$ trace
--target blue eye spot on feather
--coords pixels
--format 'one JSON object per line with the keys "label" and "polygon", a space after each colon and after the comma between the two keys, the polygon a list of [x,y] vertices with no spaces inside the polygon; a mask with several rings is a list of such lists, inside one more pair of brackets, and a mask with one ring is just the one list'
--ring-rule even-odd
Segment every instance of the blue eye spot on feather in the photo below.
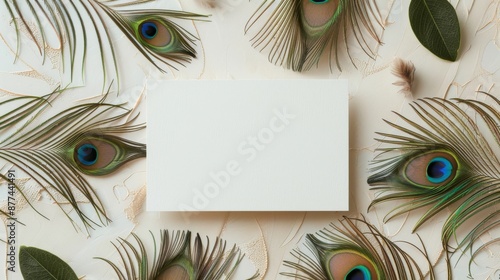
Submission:
{"label": "blue eye spot on feather", "polygon": [[140,26],[141,32],[143,37],[144,37],[147,39],[152,39],[157,35],[158,29],[157,25],[153,22],[143,22]]}
{"label": "blue eye spot on feather", "polygon": [[318,4],[321,4],[329,2],[329,0],[310,0],[310,2]]}
{"label": "blue eye spot on feather", "polygon": [[84,144],[77,149],[77,155],[78,161],[82,164],[86,166],[90,166],[96,163],[98,159],[98,153],[97,149],[94,145],[90,144]]}
{"label": "blue eye spot on feather", "polygon": [[366,266],[357,266],[351,270],[346,276],[344,279],[347,280],[371,280],[371,274],[369,270]]}
{"label": "blue eye spot on feather", "polygon": [[423,154],[409,155],[406,161],[407,163],[404,169],[402,176],[406,178],[413,183],[426,188],[434,188],[452,181],[456,176],[459,164],[457,160],[453,155],[446,151],[436,150],[438,151],[430,151]]}
{"label": "blue eye spot on feather", "polygon": [[452,175],[453,167],[451,163],[448,159],[442,157],[438,157],[433,159],[429,162],[429,163],[427,167],[427,179],[431,182],[435,184],[437,184],[441,183],[445,181]]}
{"label": "blue eye spot on feather", "polygon": [[153,51],[167,53],[176,51],[175,49],[178,43],[176,40],[177,36],[174,29],[172,29],[166,21],[159,19],[145,19],[142,21],[138,21],[138,25],[136,25],[136,36],[138,40],[141,40],[144,46]]}
{"label": "blue eye spot on feather", "polygon": [[116,136],[93,133],[85,133],[87,134],[76,135],[74,139],[71,143],[68,148],[71,152],[67,155],[73,155],[69,160],[73,162],[76,168],[81,172],[88,175],[97,176],[107,175],[113,172],[128,161],[132,159],[145,156],[145,149],[139,147],[134,143],[125,139]]}
{"label": "blue eye spot on feather", "polygon": [[330,279],[357,280],[372,280],[372,274],[373,276],[373,280],[381,280],[377,273],[382,266],[376,264],[373,259],[375,255],[364,254],[359,250],[355,250],[351,249],[330,251],[332,257],[323,264],[330,268],[329,269]]}

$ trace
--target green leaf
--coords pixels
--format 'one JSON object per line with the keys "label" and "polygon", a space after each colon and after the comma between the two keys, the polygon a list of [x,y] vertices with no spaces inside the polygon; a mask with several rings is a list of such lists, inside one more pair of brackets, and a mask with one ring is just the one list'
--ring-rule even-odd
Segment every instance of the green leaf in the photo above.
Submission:
{"label": "green leaf", "polygon": [[46,251],[33,247],[21,246],[19,253],[19,258],[22,275],[25,280],[41,280],[52,279],[59,280],[78,280],[77,276],[70,266],[58,257]]}
{"label": "green leaf", "polygon": [[456,61],[458,50],[460,46],[460,28],[458,18],[455,10],[451,4],[446,0],[412,0],[409,9],[409,15],[410,23],[414,33],[420,42],[429,50],[437,56],[443,59],[451,61]]}

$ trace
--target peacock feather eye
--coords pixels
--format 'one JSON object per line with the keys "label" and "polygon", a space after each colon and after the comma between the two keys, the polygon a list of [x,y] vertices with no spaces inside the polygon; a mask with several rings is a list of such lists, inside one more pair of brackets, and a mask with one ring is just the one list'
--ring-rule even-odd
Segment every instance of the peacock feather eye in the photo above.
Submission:
{"label": "peacock feather eye", "polygon": [[91,166],[95,164],[97,162],[98,158],[98,151],[97,147],[92,144],[87,143],[77,147],[76,152],[76,158],[78,162],[85,166]]}
{"label": "peacock feather eye", "polygon": [[444,152],[431,152],[415,157],[409,161],[404,171],[405,176],[412,182],[419,185],[433,187],[445,184],[454,179],[458,168],[458,164],[455,158],[451,154]]}
{"label": "peacock feather eye", "polygon": [[[74,150],[74,159],[77,165],[81,168],[88,171],[105,169],[109,166],[115,161],[119,160],[121,152],[119,152],[119,148],[116,144],[111,141],[105,140],[105,138],[85,137],[86,138],[77,144]],[[110,173],[111,169],[110,171],[105,173]]]}
{"label": "peacock feather eye", "polygon": [[153,22],[144,22],[140,24],[139,28],[143,39],[150,40],[155,38],[155,37],[158,33],[158,27],[157,23]]}
{"label": "peacock feather eye", "polygon": [[75,140],[70,141],[67,148],[67,152],[73,155],[68,155],[74,163],[76,168],[84,174],[96,176],[106,175],[113,172],[128,161],[136,158],[145,157],[145,147],[133,142],[116,136],[89,132],[88,133],[75,136]]}
{"label": "peacock feather eye", "polygon": [[450,178],[452,174],[455,169],[449,160],[445,158],[441,157],[436,157],[431,160],[427,166],[426,171],[426,178],[432,183],[439,184],[444,182]]}
{"label": "peacock feather eye", "polygon": [[152,48],[168,48],[173,41],[172,39],[171,32],[167,26],[163,23],[157,20],[149,20],[149,19],[141,22],[138,27],[137,30],[138,37],[148,46]]}
{"label": "peacock feather eye", "polygon": [[[424,279],[424,274],[412,255],[384,236],[372,225],[363,218],[358,219],[345,217],[337,223],[332,223],[330,228],[326,228],[314,234],[307,234],[305,244],[309,252],[298,249],[293,250],[291,254],[297,260],[293,261],[284,261],[284,266],[293,269],[293,272],[283,272],[282,275],[295,279],[308,280],[374,280],[397,279],[413,280]],[[429,274],[433,280],[434,273],[425,248],[421,249],[412,245],[411,249],[417,249],[416,253],[427,260]]]}
{"label": "peacock feather eye", "polygon": [[342,9],[339,4],[339,0],[330,0],[320,1],[306,0],[302,0],[302,10],[301,14],[303,18],[304,24],[304,29],[310,36],[319,35],[321,34],[321,30],[325,29],[335,22]]}
{"label": "peacock feather eye", "polygon": [[378,280],[379,278],[377,271],[372,261],[371,261],[366,257],[361,254],[354,251],[342,251],[334,254],[330,259],[328,265],[330,274],[333,280]]}
{"label": "peacock feather eye", "polygon": [[346,275],[345,280],[366,280],[379,279],[377,278],[372,278],[371,273],[367,267],[363,266],[357,266],[354,268]]}

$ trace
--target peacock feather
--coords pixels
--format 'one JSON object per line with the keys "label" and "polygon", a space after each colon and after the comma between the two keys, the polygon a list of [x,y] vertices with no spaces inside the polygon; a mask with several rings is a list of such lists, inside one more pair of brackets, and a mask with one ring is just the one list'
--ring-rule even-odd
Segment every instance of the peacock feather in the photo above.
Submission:
{"label": "peacock feather", "polygon": [[[197,37],[176,22],[180,20],[198,20],[207,17],[202,15],[180,11],[157,9],[130,9],[131,7],[156,0],[131,0],[125,1],[113,0],[31,1],[3,0],[3,5],[12,19],[17,36],[16,59],[21,52],[22,41],[20,31],[22,26],[30,40],[34,42],[45,62],[47,39],[51,32],[55,32],[61,47],[62,64],[63,70],[70,70],[72,80],[75,72],[79,68],[82,75],[89,48],[95,46],[88,44],[92,35],[96,40],[97,47],[101,60],[101,67],[104,74],[104,81],[118,79],[118,60],[113,39],[117,38],[113,31],[121,31],[145,58],[161,71],[165,72],[164,66],[169,66],[176,69],[172,62],[179,64],[189,63],[197,55],[194,48]],[[119,28],[113,28],[112,23]]]}
{"label": "peacock feather", "polygon": [[[307,234],[306,239],[306,245],[310,253],[295,249],[292,254],[298,261],[285,261],[284,265],[297,271],[296,273],[283,273],[281,274],[295,279],[310,280],[335,280],[339,279],[350,280],[385,280],[408,279],[424,279],[426,274],[423,273],[412,256],[384,236],[372,225],[363,218],[359,219],[346,217],[337,224],[331,224],[331,229],[324,229],[315,234]],[[413,247],[426,259],[429,266],[429,273],[430,279],[434,279],[434,273],[426,252],[413,245],[407,244]]]}
{"label": "peacock feather", "polygon": [[[378,133],[382,138],[376,140],[386,145],[379,149],[380,154],[374,161],[373,173],[367,180],[374,190],[380,191],[380,195],[372,201],[370,208],[385,201],[406,200],[387,214],[386,220],[418,208],[426,209],[414,227],[415,231],[432,217],[447,208],[451,211],[442,228],[441,238],[449,262],[450,253],[454,253],[457,249],[470,250],[473,256],[488,243],[474,249],[474,242],[485,233],[499,224],[499,216],[500,210],[496,207],[500,201],[500,163],[499,159],[500,129],[498,125],[500,121],[500,100],[489,93],[481,93],[485,100],[427,98],[419,100],[411,105],[417,117],[411,118],[397,114],[404,124],[387,123],[398,132],[392,133]],[[456,245],[449,244],[452,239],[456,241]]]}
{"label": "peacock feather", "polygon": [[354,63],[349,51],[348,38],[351,34],[363,51],[371,58],[375,58],[375,51],[368,40],[372,39],[380,44],[380,40],[375,25],[382,25],[379,12],[376,3],[372,1],[334,0],[300,0],[280,1],[277,5],[274,0],[263,2],[249,20],[245,28],[246,33],[262,20],[267,18],[258,31],[251,39],[252,45],[260,50],[269,49],[269,61],[275,64],[284,66],[295,71],[305,71],[318,64],[323,52],[328,52],[331,69],[332,56],[334,56],[337,67],[340,69],[338,44],[343,41],[348,55],[352,63]]}
{"label": "peacock feather", "polygon": [[[157,249],[157,245],[153,234],[151,234],[154,242],[154,254],[152,258],[148,257],[148,250],[142,241],[136,234],[131,233],[137,243],[137,247],[127,240],[119,239],[120,245],[113,244],[119,253],[123,268],[107,259],[102,258],[98,258],[108,263],[114,270],[119,280],[137,279],[144,280],[158,280],[165,279],[188,280],[208,280],[233,279],[233,275],[242,260],[244,256],[236,246],[233,246],[230,251],[226,251],[226,242],[217,238],[211,250],[209,247],[209,240],[207,236],[206,249],[199,234],[197,234],[193,246],[191,231],[170,233],[166,230],[161,231],[159,250]],[[259,274],[255,274],[249,279],[255,279]]]}
{"label": "peacock feather", "polygon": [[[123,138],[117,135],[134,132],[144,129],[145,124],[134,124],[136,118],[125,120],[132,113],[121,105],[106,103],[107,93],[97,102],[80,104],[70,107],[52,115],[47,115],[52,110],[47,110],[63,94],[62,90],[57,90],[49,94],[41,97],[24,96],[11,98],[0,103],[0,112],[4,112],[0,117],[0,135],[7,135],[0,142],[0,158],[25,173],[50,195],[53,200],[61,207],[70,220],[74,221],[61,205],[68,204],[82,222],[86,228],[102,224],[106,224],[109,220],[104,207],[91,186],[84,176],[100,176],[109,174],[115,171],[127,162],[146,156],[146,145]],[[97,214],[99,223],[90,218],[81,208],[77,202],[77,195],[82,196],[90,203]],[[47,118],[44,122],[35,123],[40,118]]]}

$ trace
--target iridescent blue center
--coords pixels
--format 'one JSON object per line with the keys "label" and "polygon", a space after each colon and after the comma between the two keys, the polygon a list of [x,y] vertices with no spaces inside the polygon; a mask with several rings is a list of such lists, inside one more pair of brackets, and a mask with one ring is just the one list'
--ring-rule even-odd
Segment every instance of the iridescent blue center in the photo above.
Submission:
{"label": "iridescent blue center", "polygon": [[318,4],[321,4],[329,2],[329,0],[310,0],[310,2]]}
{"label": "iridescent blue center", "polygon": [[83,145],[79,147],[77,151],[77,155],[78,161],[82,164],[86,166],[90,166],[96,163],[98,159],[98,153],[97,149],[94,145],[90,144],[83,144]]}
{"label": "iridescent blue center", "polygon": [[447,159],[443,157],[436,157],[430,161],[427,167],[426,175],[428,180],[432,183],[437,184],[441,183],[447,180],[451,176],[453,169],[451,162]]}
{"label": "iridescent blue center", "polygon": [[349,271],[345,277],[344,280],[370,280],[372,279],[371,274],[369,270],[366,266],[360,265],[358,265]]}
{"label": "iridescent blue center", "polygon": [[148,39],[152,39],[157,35],[158,29],[158,28],[156,24],[152,22],[145,22],[141,24],[141,33],[144,38]]}

